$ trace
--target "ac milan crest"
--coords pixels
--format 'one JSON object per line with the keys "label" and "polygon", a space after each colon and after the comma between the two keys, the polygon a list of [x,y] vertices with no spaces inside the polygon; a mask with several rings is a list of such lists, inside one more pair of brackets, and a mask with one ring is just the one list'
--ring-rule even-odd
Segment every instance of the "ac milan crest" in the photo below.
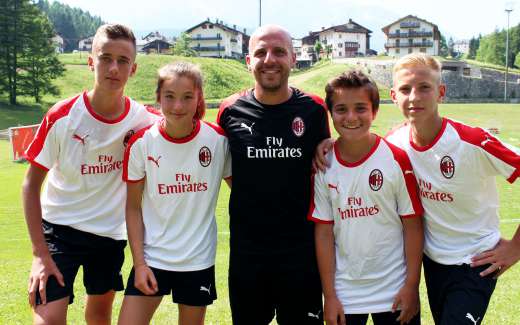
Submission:
{"label": "ac milan crest", "polygon": [[211,153],[210,149],[205,146],[199,150],[199,161],[202,166],[205,167],[209,166],[211,162]]}
{"label": "ac milan crest", "polygon": [[441,159],[440,164],[440,170],[442,174],[445,178],[450,179],[453,177],[455,170],[455,165],[453,159],[449,156],[445,156]]}
{"label": "ac milan crest", "polygon": [[299,117],[295,117],[292,123],[292,128],[293,132],[297,137],[301,137],[304,134],[305,130],[305,125],[303,119]]}
{"label": "ac milan crest", "polygon": [[383,176],[382,172],[378,169],[373,169],[369,176],[369,184],[370,188],[374,191],[378,191],[382,187],[383,183]]}
{"label": "ac milan crest", "polygon": [[124,147],[126,147],[130,139],[134,134],[135,132],[133,130],[129,130],[126,134],[123,141]]}

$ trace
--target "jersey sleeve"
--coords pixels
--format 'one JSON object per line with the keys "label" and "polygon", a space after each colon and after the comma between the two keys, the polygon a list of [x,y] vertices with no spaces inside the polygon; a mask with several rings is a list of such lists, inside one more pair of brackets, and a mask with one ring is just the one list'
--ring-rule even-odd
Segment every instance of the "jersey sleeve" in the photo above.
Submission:
{"label": "jersey sleeve", "polygon": [[424,211],[419,194],[416,180],[411,163],[408,156],[405,151],[400,149],[393,145],[389,144],[389,146],[394,156],[394,159],[398,167],[398,173],[396,189],[397,213],[403,218],[419,217],[423,215]]}
{"label": "jersey sleeve", "polygon": [[144,145],[142,137],[135,137],[139,134],[136,134],[130,141],[125,151],[123,165],[123,180],[126,182],[138,182],[142,180],[146,175],[145,170],[145,164],[146,154],[143,149]]}
{"label": "jersey sleeve", "polygon": [[312,188],[311,195],[310,206],[308,215],[308,219],[317,223],[321,223],[330,224],[334,223],[333,211],[332,210],[332,205],[326,180],[325,179],[325,173],[320,171],[317,173],[312,175],[312,180],[311,184]]}
{"label": "jersey sleeve", "polygon": [[225,162],[224,160],[223,178],[226,179],[231,177],[232,175],[232,170],[231,165],[232,167],[232,162],[230,150],[229,145],[227,138],[226,138],[224,142],[223,149],[225,153],[224,156]]}
{"label": "jersey sleeve", "polygon": [[57,160],[59,151],[59,143],[57,140],[57,128],[52,126],[55,124],[51,123],[47,115],[43,120],[38,129],[35,137],[25,152],[25,158],[32,164],[47,171],[50,170]]}
{"label": "jersey sleeve", "polygon": [[520,155],[509,146],[504,144],[498,139],[483,129],[476,127],[471,127],[457,122],[449,121],[456,130],[462,140],[479,148],[477,159],[483,173],[490,176],[501,175],[506,178],[508,182],[513,183],[520,175]]}

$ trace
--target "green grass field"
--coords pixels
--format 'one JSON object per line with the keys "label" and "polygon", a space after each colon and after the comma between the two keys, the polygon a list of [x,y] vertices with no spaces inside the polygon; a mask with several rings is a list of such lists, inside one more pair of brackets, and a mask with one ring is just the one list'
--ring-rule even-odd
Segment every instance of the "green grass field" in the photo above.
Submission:
{"label": "green grass field", "polygon": [[[0,181],[4,189],[0,195],[0,248],[0,286],[2,290],[0,297],[0,324],[27,324],[31,322],[31,312],[27,302],[27,281],[31,263],[31,249],[22,211],[20,196],[20,187],[27,164],[12,163],[9,142],[0,140]],[[520,147],[520,107],[515,105],[472,104],[448,104],[440,106],[442,113],[468,123],[485,127],[497,127],[500,131],[500,138],[512,144]],[[207,311],[207,324],[231,324],[227,289],[227,266],[229,254],[229,238],[227,205],[229,194],[227,186],[223,184],[218,202],[216,214],[219,228],[217,258],[216,264],[218,299]],[[485,319],[485,324],[495,324],[514,325],[520,323],[520,265],[516,265],[500,278]],[[501,230],[506,239],[511,237],[519,223],[520,213],[520,188],[518,184],[511,186],[501,178],[497,182],[501,198]],[[375,132],[384,135],[393,125],[402,121],[397,108],[391,105],[382,105],[374,126]],[[69,324],[83,324],[84,292],[80,272],[75,283],[76,302],[69,308]],[[159,308],[154,318],[153,324],[176,324],[177,314],[176,308],[171,302],[171,298],[167,297]],[[425,287],[421,283],[422,324],[433,324],[429,310]],[[114,307],[114,318],[117,317],[123,294],[118,293]],[[124,277],[128,276],[131,265],[129,251],[123,270]],[[209,110],[205,119],[215,121],[216,110]],[[1,116],[11,116],[13,112],[0,110]],[[13,115],[12,120],[21,120],[21,116]],[[36,121],[26,121],[32,123]]]}

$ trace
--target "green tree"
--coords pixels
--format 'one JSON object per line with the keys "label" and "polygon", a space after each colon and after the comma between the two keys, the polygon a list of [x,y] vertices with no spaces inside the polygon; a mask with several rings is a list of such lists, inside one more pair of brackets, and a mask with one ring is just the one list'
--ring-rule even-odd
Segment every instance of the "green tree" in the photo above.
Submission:
{"label": "green tree", "polygon": [[191,37],[188,34],[183,32],[180,35],[177,39],[175,45],[172,50],[172,54],[175,55],[187,57],[192,57],[197,56],[197,52],[193,49],[190,46]]}
{"label": "green tree", "polygon": [[448,55],[454,58],[457,56],[457,52],[456,54],[454,46],[454,41],[452,37],[450,37],[448,41],[447,48],[448,46]]}
{"label": "green tree", "polygon": [[332,44],[329,44],[325,46],[325,51],[327,58],[328,60],[329,58],[329,57],[333,50]]}
{"label": "green tree", "polygon": [[441,35],[439,47],[439,55],[443,57],[447,57],[449,53],[447,43],[445,37],[442,35]]}
{"label": "green tree", "polygon": [[[35,80],[50,84],[50,79],[60,70],[60,63],[52,59],[56,57],[54,48],[49,39],[53,34],[49,29],[48,21],[30,0],[1,0],[0,5],[0,50],[0,92],[8,94],[10,104],[15,105],[17,100],[17,95],[28,94],[27,88],[35,86]],[[41,94],[52,91],[51,86],[46,85],[37,88],[38,98],[41,98]],[[47,27],[42,25],[47,21]],[[34,97],[35,91],[30,94]],[[33,50],[37,54],[31,54]],[[27,80],[32,78],[32,82]]]}
{"label": "green tree", "polygon": [[515,59],[514,64],[519,70],[520,68],[520,53],[519,51],[516,55]]}
{"label": "green tree", "polygon": [[43,94],[48,93],[55,95],[59,95],[59,89],[50,81],[64,74],[65,70],[62,63],[58,59],[58,57],[51,39],[54,35],[54,31],[52,25],[46,16],[42,14],[34,17],[33,24],[27,27],[27,34],[36,36],[26,46],[23,50],[20,62],[19,90],[19,94],[33,97],[35,101],[39,103]]}
{"label": "green tree", "polygon": [[316,55],[317,60],[319,61],[321,58],[320,54],[323,49],[323,47],[322,43],[319,40],[314,44],[314,48]]}
{"label": "green tree", "polygon": [[475,59],[476,57],[477,52],[480,45],[480,41],[482,37],[480,34],[477,38],[474,38],[472,37],[469,42],[469,49],[468,53],[466,57],[469,59]]}

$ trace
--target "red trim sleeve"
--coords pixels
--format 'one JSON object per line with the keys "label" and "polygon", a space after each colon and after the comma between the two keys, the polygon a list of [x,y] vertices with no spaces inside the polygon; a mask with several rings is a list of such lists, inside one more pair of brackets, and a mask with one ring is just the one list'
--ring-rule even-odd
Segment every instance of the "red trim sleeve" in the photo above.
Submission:
{"label": "red trim sleeve", "polygon": [[308,213],[307,218],[307,220],[312,221],[316,223],[331,224],[335,223],[334,222],[333,220],[329,221],[320,219],[313,217],[313,214],[315,210],[315,205],[314,201],[315,193],[314,189],[315,181],[315,174],[314,172],[311,176],[311,189],[310,204]]}
{"label": "red trim sleeve", "polygon": [[46,167],[42,165],[31,159],[27,158],[27,159],[30,163],[32,165],[45,171],[49,171],[49,168]]}
{"label": "red trim sleeve", "polygon": [[145,132],[149,129],[150,129],[153,124],[150,125],[139,130],[131,137],[125,149],[123,163],[123,170],[122,177],[123,181],[128,182],[138,182],[142,180],[143,179],[137,180],[129,180],[128,177],[128,164],[130,156],[130,152],[131,148],[136,141],[144,136]]}
{"label": "red trim sleeve", "polygon": [[248,90],[244,90],[240,92],[232,95],[223,100],[219,107],[219,109],[216,120],[216,123],[221,126],[221,117],[224,112],[227,108],[233,104],[241,97],[246,95]]}
{"label": "red trim sleeve", "polygon": [[424,214],[424,210],[420,199],[418,187],[416,179],[414,175],[412,166],[408,156],[405,151],[390,143],[386,139],[385,142],[392,152],[395,160],[399,165],[401,169],[405,182],[407,190],[414,212],[414,214],[406,215],[400,217],[405,218],[413,217],[414,215],[419,216]]}
{"label": "red trim sleeve", "polygon": [[59,102],[49,109],[42,121],[33,140],[27,149],[24,154],[24,158],[33,163],[47,170],[50,170],[48,168],[40,164],[33,162],[40,153],[43,148],[46,138],[52,127],[58,120],[68,115],[73,105],[77,99],[80,95]]}
{"label": "red trim sleeve", "polygon": [[330,221],[319,219],[309,215],[308,218],[309,221],[312,221],[316,223],[325,224],[334,224],[334,221]]}
{"label": "red trim sleeve", "polygon": [[500,160],[511,166],[515,169],[513,173],[507,179],[508,182],[513,183],[520,175],[520,156],[502,144],[498,139],[479,127],[473,127],[465,125],[461,123],[450,120],[447,121],[450,123],[457,132],[462,140],[480,148]]}
{"label": "red trim sleeve", "polygon": [[152,106],[148,105],[144,105],[145,108],[148,112],[158,116],[162,116],[162,115],[161,111]]}
{"label": "red trim sleeve", "polygon": [[223,136],[227,136],[226,132],[218,125],[210,122],[204,121],[203,121],[204,123],[213,129],[219,134]]}

